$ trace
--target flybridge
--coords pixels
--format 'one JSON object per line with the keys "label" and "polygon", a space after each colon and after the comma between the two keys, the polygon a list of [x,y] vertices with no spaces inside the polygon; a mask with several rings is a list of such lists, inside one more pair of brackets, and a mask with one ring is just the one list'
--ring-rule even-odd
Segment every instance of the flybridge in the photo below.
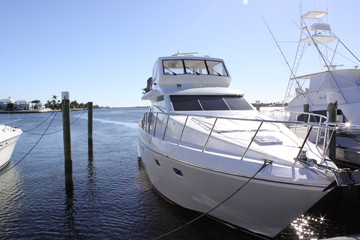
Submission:
{"label": "flybridge", "polygon": [[325,44],[338,40],[338,38],[332,34],[330,26],[330,24],[324,23],[322,21],[323,18],[327,16],[327,12],[317,11],[310,11],[302,16],[302,19],[311,19],[316,21],[317,20],[319,22],[313,23],[308,29],[306,26],[306,30],[314,32],[314,34],[303,39],[300,41],[302,42],[310,44],[316,43]]}
{"label": "flybridge", "polygon": [[208,87],[229,87],[231,80],[223,60],[218,58],[194,56],[193,54],[178,54],[180,53],[167,57],[160,57],[155,64],[151,81],[151,89],[155,88],[172,89],[182,89]]}

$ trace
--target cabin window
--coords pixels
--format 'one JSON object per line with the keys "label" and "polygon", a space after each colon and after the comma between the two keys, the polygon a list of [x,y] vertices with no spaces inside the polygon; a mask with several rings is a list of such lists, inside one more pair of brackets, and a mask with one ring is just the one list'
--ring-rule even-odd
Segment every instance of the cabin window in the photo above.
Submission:
{"label": "cabin window", "polygon": [[162,95],[157,97],[157,102],[162,101],[164,101],[164,96]]}
{"label": "cabin window", "polygon": [[163,73],[166,75],[190,74],[201,75],[211,75],[224,76],[228,76],[223,61],[203,60],[178,59],[174,60],[163,60]]}
{"label": "cabin window", "polygon": [[202,109],[202,108],[197,98],[193,96],[171,96],[171,101],[173,105],[175,111],[201,111]]}
{"label": "cabin window", "polygon": [[198,98],[204,110],[229,110],[229,108],[227,104],[225,102],[222,96],[213,96],[205,97],[207,96],[198,97]]}
{"label": "cabin window", "polygon": [[209,70],[209,74],[213,75],[226,76],[227,76],[227,73],[224,65],[223,62],[217,61],[206,61]]}
{"label": "cabin window", "polygon": [[155,105],[159,107],[159,108],[166,109],[164,98],[164,96],[162,95],[160,96],[159,97],[158,95],[157,100],[154,104]]}
{"label": "cabin window", "polygon": [[203,74],[208,74],[207,67],[206,69],[205,61],[191,60],[184,60],[184,63],[186,74],[194,74],[198,75]]}
{"label": "cabin window", "polygon": [[204,110],[208,111],[215,110],[252,110],[251,105],[241,96],[198,96],[178,95],[169,96],[173,105],[174,111],[200,111]]}
{"label": "cabin window", "polygon": [[184,68],[183,61],[181,60],[165,60],[167,61],[163,61],[164,74],[167,75],[171,75],[169,74],[175,75],[180,74],[184,74]]}
{"label": "cabin window", "polygon": [[238,96],[227,96],[223,98],[231,110],[251,110],[253,109],[251,105],[242,97]]}

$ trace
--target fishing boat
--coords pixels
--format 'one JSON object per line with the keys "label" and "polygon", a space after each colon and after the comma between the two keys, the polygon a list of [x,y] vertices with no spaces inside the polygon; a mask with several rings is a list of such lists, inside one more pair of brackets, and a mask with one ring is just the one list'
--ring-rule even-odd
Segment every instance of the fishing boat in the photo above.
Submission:
{"label": "fishing boat", "polygon": [[[335,185],[347,185],[343,174],[349,174],[352,178],[351,184],[356,184],[360,180],[357,172],[339,170],[334,163],[330,161],[320,148],[305,139],[300,139],[283,124],[287,122],[273,120],[262,115],[249,104],[241,91],[229,87],[231,78],[223,59],[187,54],[177,54],[167,57],[160,57],[155,64],[152,77],[148,79],[141,99],[151,101],[150,108],[139,121],[138,133],[139,139],[138,154],[152,183],[159,193],[167,199],[185,208],[199,212],[250,232],[273,238],[299,216],[332,190]],[[316,127],[331,128],[309,123],[295,123],[308,126],[310,130]]]}
{"label": "fishing boat", "polygon": [[[303,111],[305,103],[309,105],[309,112],[326,116],[329,97],[330,95],[337,103],[337,121],[343,123],[360,126],[360,112],[355,110],[360,108],[360,69],[358,69],[359,60],[331,29],[330,24],[325,23],[328,13],[321,11],[311,11],[301,16],[300,38],[291,71],[291,75],[286,94],[285,101],[287,104],[286,110],[290,112],[296,112]],[[320,60],[318,71],[305,74],[300,71],[304,71],[303,62],[309,62],[306,57]]]}
{"label": "fishing boat", "polygon": [[[329,103],[335,103],[335,115],[331,122],[335,121],[346,126],[344,129],[336,134],[337,149],[336,152],[336,160],[347,164],[360,165],[359,159],[360,149],[359,143],[360,137],[360,112],[356,110],[360,108],[360,69],[358,69],[359,60],[331,29],[330,24],[326,23],[328,13],[323,11],[310,11],[300,17],[300,38],[291,71],[291,76],[287,89],[284,102],[287,106],[284,110],[290,113],[290,120],[303,120],[318,121],[320,118],[315,115],[327,116]],[[313,65],[313,59],[319,59],[320,63],[317,71],[310,72],[303,66]],[[308,112],[299,115],[298,112]],[[316,117],[303,117],[307,115]]]}
{"label": "fishing boat", "polygon": [[16,144],[19,138],[22,133],[22,130],[14,126],[9,124],[13,124],[17,121],[13,121],[4,124],[0,124],[0,169],[7,165],[10,160]]}

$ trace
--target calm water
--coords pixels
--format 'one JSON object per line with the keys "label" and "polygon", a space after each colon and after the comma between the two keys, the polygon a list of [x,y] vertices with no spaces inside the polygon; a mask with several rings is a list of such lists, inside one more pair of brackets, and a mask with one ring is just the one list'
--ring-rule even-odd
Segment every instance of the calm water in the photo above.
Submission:
{"label": "calm water", "polygon": [[[87,113],[82,111],[72,112],[72,148],[74,192],[65,192],[62,128],[62,113],[23,114],[9,116],[21,119],[21,128],[25,131],[18,142],[10,164],[0,174],[0,239],[153,239],[183,225],[199,215],[196,213],[183,209],[164,200],[151,185],[142,165],[137,158],[137,121],[146,109],[140,108],[122,108],[94,110],[94,157],[89,159],[87,151]],[[333,193],[313,207],[309,212],[295,221],[276,238],[278,239],[313,239],[360,233],[360,196],[358,187],[350,189],[344,188]],[[224,225],[208,217],[204,217],[190,225],[163,239],[257,239],[256,237]],[[8,115],[0,115],[0,120],[8,119]],[[42,135],[47,128],[46,135]]]}

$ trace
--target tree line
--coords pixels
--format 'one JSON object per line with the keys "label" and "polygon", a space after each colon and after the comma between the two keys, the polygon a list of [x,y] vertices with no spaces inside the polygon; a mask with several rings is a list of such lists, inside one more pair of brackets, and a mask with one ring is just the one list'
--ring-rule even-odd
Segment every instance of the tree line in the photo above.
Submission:
{"label": "tree line", "polygon": [[[47,100],[47,103],[45,103],[45,107],[54,110],[61,110],[62,108],[62,101],[55,95],[54,94],[51,100]],[[70,109],[83,109],[87,108],[87,103],[79,103],[75,100],[70,102]],[[93,108],[101,108],[97,105],[93,105]],[[36,101],[38,100],[33,100]]]}

